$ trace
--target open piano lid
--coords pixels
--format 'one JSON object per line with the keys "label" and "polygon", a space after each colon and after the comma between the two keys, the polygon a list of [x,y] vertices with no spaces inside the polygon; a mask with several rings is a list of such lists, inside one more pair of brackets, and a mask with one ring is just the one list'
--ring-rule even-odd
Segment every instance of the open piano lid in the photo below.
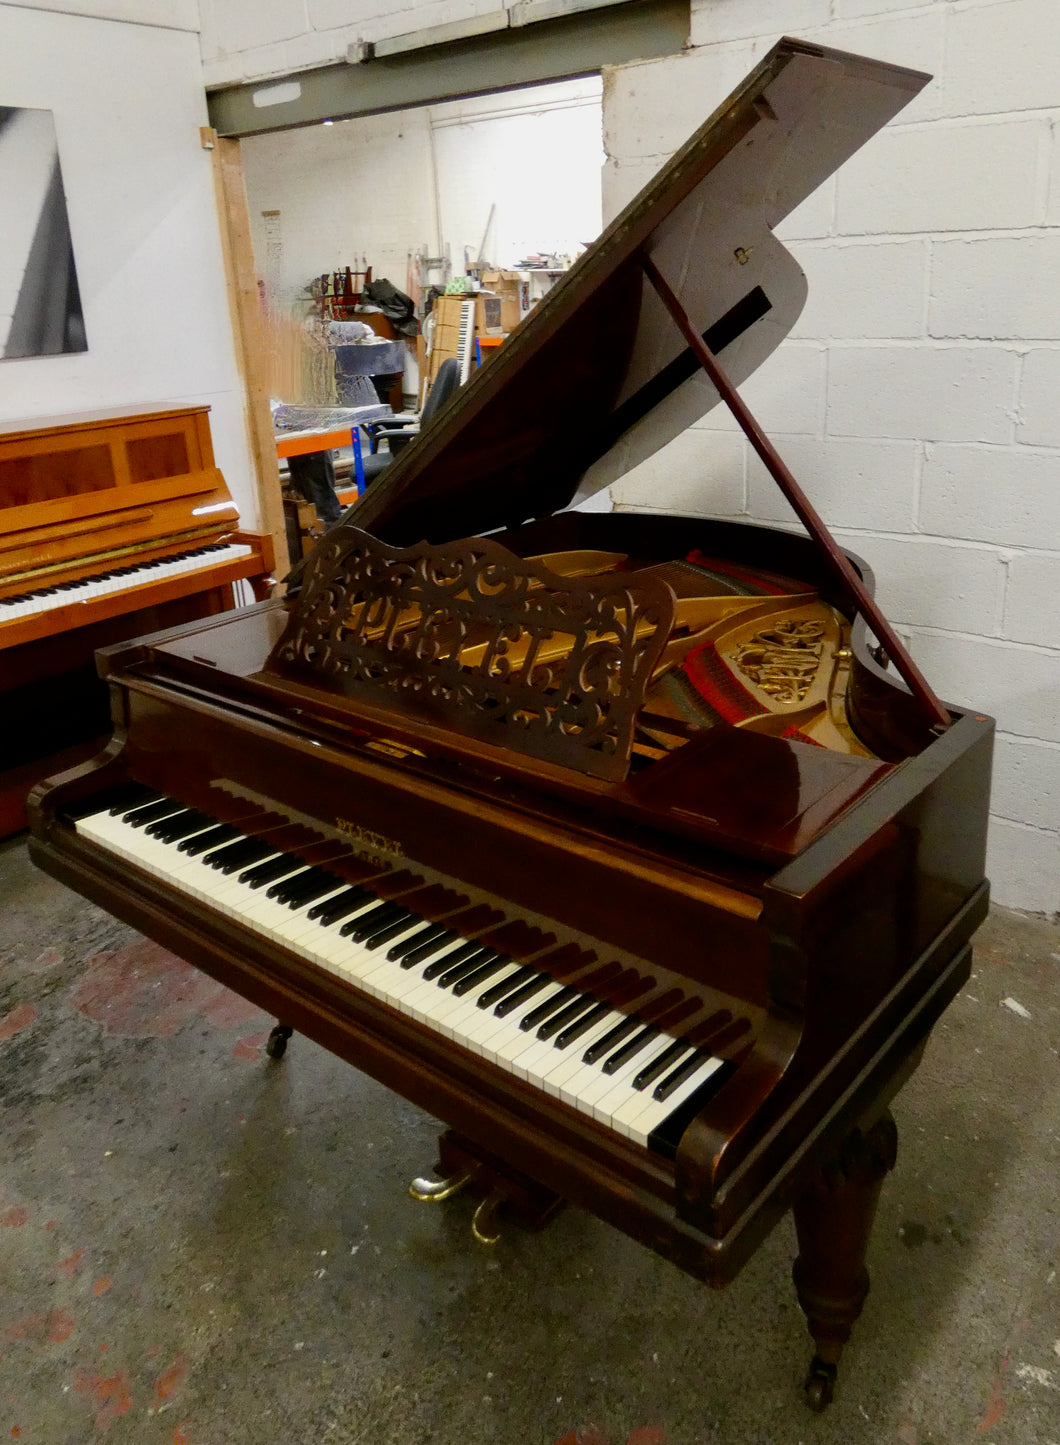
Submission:
{"label": "open piano lid", "polygon": [[787,335],[805,303],[806,283],[802,272],[772,229],[915,96],[930,78],[925,74],[784,38],[580,259],[423,436],[391,465],[347,514],[349,523],[397,546],[475,535],[548,515],[607,485],[669,442],[718,402],[718,395],[643,273],[640,256],[649,255],[735,384],[743,382]]}

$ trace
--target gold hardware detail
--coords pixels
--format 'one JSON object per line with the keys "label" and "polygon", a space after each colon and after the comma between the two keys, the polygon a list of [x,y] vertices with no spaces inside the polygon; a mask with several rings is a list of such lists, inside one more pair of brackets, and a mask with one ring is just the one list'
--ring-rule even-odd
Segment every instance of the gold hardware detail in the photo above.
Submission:
{"label": "gold hardware detail", "polygon": [[823,649],[824,627],[820,621],[788,619],[760,631],[735,651],[733,660],[743,673],[762,691],[782,705],[802,702],[810,688],[820,665]]}
{"label": "gold hardware detail", "polygon": [[749,261],[753,251],[754,247],[737,247],[734,251],[735,258],[740,265],[746,265]]}
{"label": "gold hardware detail", "polygon": [[342,817],[337,817],[335,825],[337,830],[354,840],[375,849],[400,857],[404,856],[404,850],[401,844],[397,841],[363,827]]}
{"label": "gold hardware detail", "polygon": [[434,1180],[422,1177],[415,1178],[410,1184],[408,1190],[410,1197],[419,1202],[442,1202],[452,1197],[466,1187],[472,1178],[471,1171],[440,1180]]}
{"label": "gold hardware detail", "polygon": [[496,1222],[499,1211],[505,1201],[505,1196],[501,1190],[495,1189],[479,1204],[473,1217],[471,1227],[473,1236],[478,1243],[489,1247],[499,1242],[501,1236]]}

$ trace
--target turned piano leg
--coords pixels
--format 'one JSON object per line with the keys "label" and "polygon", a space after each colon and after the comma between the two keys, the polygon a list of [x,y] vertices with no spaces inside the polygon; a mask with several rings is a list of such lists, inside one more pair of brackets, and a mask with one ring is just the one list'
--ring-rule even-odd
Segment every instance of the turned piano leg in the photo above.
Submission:
{"label": "turned piano leg", "polygon": [[793,1208],[799,1251],[793,1272],[799,1303],[806,1316],[816,1349],[805,1386],[807,1403],[816,1411],[823,1410],[832,1400],[839,1356],[862,1309],[869,1287],[869,1275],[864,1263],[883,1178],[894,1166],[897,1147],[897,1130],[892,1117],[886,1112],[866,1131],[855,1130],[845,1142],[838,1156],[820,1169]]}
{"label": "turned piano leg", "polygon": [[288,1041],[294,1032],[291,1027],[278,1024],[271,1030],[265,1047],[267,1055],[272,1058],[277,1060],[282,1058],[286,1051]]}

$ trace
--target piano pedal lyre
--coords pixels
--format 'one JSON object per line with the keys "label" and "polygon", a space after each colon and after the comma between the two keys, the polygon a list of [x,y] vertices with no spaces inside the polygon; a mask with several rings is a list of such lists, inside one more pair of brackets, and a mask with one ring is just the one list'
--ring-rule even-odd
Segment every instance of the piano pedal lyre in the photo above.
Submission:
{"label": "piano pedal lyre", "polygon": [[286,1051],[288,1041],[293,1033],[293,1028],[278,1023],[270,1032],[265,1048],[266,1054],[271,1058],[278,1060],[282,1058]]}
{"label": "piano pedal lyre", "polygon": [[473,1236],[480,1244],[493,1245],[500,1240],[498,1217],[502,1209],[508,1210],[513,1220],[524,1228],[535,1229],[542,1227],[563,1202],[560,1196],[459,1136],[447,1131],[439,1138],[439,1161],[435,1171],[437,1178],[417,1177],[409,1186],[410,1197],[421,1202],[441,1202],[466,1189],[481,1197],[470,1224]]}

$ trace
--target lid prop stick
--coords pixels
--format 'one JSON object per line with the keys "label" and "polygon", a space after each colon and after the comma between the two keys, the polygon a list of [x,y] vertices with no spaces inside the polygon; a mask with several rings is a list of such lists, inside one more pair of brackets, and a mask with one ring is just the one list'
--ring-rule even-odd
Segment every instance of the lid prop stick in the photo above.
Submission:
{"label": "lid prop stick", "polygon": [[808,532],[826,556],[834,571],[855,600],[860,611],[911,691],[937,726],[948,727],[950,718],[896,633],[882,613],[853,565],[833,539],[810,502],[690,320],[676,296],[649,256],[642,252],[641,259],[643,270],[714,386],[736,419],[744,433]]}

